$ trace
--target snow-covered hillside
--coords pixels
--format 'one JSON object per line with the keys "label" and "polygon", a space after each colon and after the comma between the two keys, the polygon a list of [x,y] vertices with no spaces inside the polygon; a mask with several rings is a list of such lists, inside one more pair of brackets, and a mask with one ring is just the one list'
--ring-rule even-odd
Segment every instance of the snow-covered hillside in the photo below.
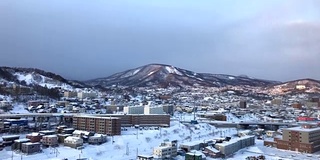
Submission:
{"label": "snow-covered hillside", "polygon": [[70,85],[53,79],[48,77],[46,77],[37,73],[24,73],[18,72],[13,74],[18,78],[19,82],[23,82],[23,81],[28,85],[39,85],[43,87],[52,88],[60,88],[66,90],[73,90],[73,87]]}

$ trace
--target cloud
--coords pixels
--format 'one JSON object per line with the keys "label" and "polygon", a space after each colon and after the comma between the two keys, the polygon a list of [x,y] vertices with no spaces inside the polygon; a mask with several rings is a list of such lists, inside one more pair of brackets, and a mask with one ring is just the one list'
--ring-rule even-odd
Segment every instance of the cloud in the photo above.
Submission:
{"label": "cloud", "polygon": [[199,72],[236,74],[234,75],[244,74],[260,78],[279,80],[287,80],[306,77],[316,78],[320,79],[318,71],[319,65],[319,23],[320,16],[319,1],[308,0],[304,1],[295,0],[281,1],[274,0],[258,1],[253,0],[241,1],[228,0],[218,1],[205,0],[197,2],[189,0],[184,2],[167,0],[143,1],[134,2],[125,0],[113,1],[98,1],[88,2],[83,0],[46,2],[40,1],[11,1],[0,1],[0,48],[1,56],[0,63],[3,65],[29,67],[35,67],[55,72],[72,79],[88,79],[107,76],[111,74],[150,63],[165,63]]}

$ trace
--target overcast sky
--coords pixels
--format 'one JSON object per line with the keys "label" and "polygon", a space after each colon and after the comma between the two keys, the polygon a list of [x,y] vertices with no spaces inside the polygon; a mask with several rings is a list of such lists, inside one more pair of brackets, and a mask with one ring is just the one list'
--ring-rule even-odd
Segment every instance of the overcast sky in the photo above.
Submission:
{"label": "overcast sky", "polygon": [[0,0],[0,66],[33,67],[56,73],[70,79],[84,80],[101,77],[105,77],[115,73],[152,63],[160,63],[167,64],[197,72],[216,73],[238,75],[247,75],[251,77],[283,81],[304,78],[320,79],[320,1],[316,0],[135,0],[42,0]]}

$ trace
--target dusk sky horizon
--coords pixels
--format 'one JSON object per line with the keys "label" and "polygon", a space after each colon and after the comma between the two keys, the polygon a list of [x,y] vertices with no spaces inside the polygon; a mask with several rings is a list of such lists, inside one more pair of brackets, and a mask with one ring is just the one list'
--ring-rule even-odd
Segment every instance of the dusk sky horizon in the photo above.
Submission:
{"label": "dusk sky horizon", "polygon": [[197,1],[187,0],[143,0],[139,1],[121,0],[100,1],[72,0],[65,1],[61,0],[52,1],[2,0],[0,4],[0,66],[37,68],[59,74],[68,79],[85,80],[109,76],[115,73],[153,63],[166,64],[200,73],[205,73],[237,75],[247,75],[254,78],[282,81],[286,81],[305,78],[320,79],[320,1],[314,0],[219,0],[201,0]]}

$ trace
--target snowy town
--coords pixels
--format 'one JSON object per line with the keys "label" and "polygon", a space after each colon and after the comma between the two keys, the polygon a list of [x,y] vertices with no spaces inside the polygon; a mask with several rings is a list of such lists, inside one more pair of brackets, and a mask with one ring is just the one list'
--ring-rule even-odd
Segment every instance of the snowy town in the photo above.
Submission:
{"label": "snowy town", "polygon": [[54,160],[67,159],[99,159],[109,157],[106,159],[132,159],[145,160],[168,159],[186,160],[197,159],[297,159],[316,159],[320,158],[318,133],[320,134],[319,120],[320,116],[319,106],[320,104],[319,97],[302,94],[290,96],[271,96],[267,98],[259,99],[239,96],[231,91],[218,92],[209,90],[207,91],[196,89],[191,92],[179,92],[172,94],[174,89],[160,89],[132,94],[108,94],[92,90],[74,91],[64,91],[60,100],[45,99],[16,102],[16,97],[8,96],[1,96],[1,121],[0,125],[1,137],[0,142],[1,146],[0,157],[5,160],[16,159],[50,159]]}
{"label": "snowy town", "polygon": [[320,0],[138,0],[0,0],[0,160],[320,160]]}

